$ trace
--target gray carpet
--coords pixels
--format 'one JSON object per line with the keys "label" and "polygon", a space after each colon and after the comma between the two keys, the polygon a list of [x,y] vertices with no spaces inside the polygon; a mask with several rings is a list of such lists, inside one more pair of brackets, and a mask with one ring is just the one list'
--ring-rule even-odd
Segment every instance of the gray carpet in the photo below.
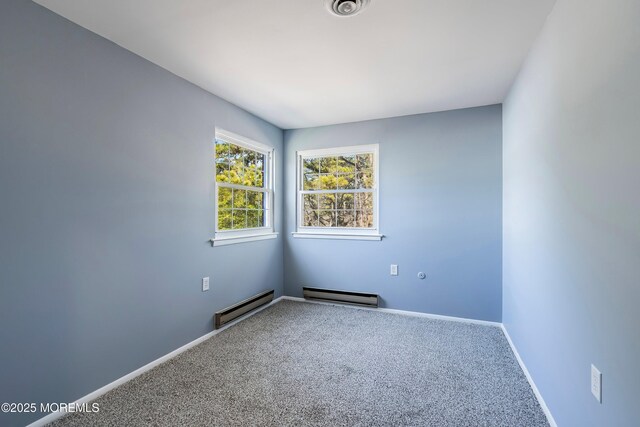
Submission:
{"label": "gray carpet", "polygon": [[192,349],[97,399],[100,406],[99,413],[74,413],[54,422],[56,426],[351,426],[548,426],[547,421],[501,330],[493,327],[383,313],[344,307],[287,301],[282,301],[224,331]]}

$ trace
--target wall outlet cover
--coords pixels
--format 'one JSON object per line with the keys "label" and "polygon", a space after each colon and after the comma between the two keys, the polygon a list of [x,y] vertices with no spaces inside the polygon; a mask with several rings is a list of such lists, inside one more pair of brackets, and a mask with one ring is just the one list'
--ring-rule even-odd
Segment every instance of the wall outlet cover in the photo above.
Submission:
{"label": "wall outlet cover", "polygon": [[398,274],[398,265],[394,264],[391,264],[390,269],[390,275],[395,276],[399,275]]}
{"label": "wall outlet cover", "polygon": [[206,277],[202,279],[202,291],[208,291],[210,287],[209,282],[209,277]]}

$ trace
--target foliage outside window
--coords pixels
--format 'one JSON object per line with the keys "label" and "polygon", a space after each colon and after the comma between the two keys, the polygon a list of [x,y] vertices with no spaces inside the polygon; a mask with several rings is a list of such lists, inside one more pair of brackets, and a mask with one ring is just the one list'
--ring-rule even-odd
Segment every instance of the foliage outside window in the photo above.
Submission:
{"label": "foliage outside window", "polygon": [[298,153],[299,182],[298,187],[298,233],[349,234],[377,234],[377,161],[378,145],[370,145],[330,149],[304,151]]}
{"label": "foliage outside window", "polygon": [[257,143],[227,132],[217,131],[215,143],[216,185],[216,239],[238,235],[258,234],[262,232],[273,232],[271,214],[272,182],[272,149]]}

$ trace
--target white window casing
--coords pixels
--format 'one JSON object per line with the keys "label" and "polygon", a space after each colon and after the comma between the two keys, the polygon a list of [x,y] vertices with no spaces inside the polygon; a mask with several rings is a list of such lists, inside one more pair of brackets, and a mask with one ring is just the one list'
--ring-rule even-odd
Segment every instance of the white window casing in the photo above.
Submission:
{"label": "white window casing", "polygon": [[[297,238],[322,239],[368,240],[381,240],[383,236],[379,230],[380,219],[379,214],[379,144],[370,145],[364,145],[321,149],[297,151],[296,158],[296,231],[291,234]],[[373,154],[373,184],[367,188],[358,188],[354,184],[353,188],[304,189],[304,159],[327,158],[345,156],[356,156],[360,154]],[[309,194],[316,195],[333,194],[337,197],[341,194],[354,194],[354,226],[338,226],[338,212],[349,212],[336,210],[334,214],[336,219],[332,226],[320,226],[320,220],[317,226],[304,225],[304,196]],[[357,210],[355,203],[355,196],[360,193],[367,193],[372,195],[373,204],[372,208],[373,222],[370,227],[361,227],[355,226]],[[319,176],[324,175],[318,171]]]}
{"label": "white window casing", "polygon": [[[216,129],[214,145],[214,150],[218,141],[234,145],[264,155],[264,164],[263,187],[246,186],[241,184],[226,182],[218,182],[216,172],[214,172],[214,191],[215,203],[214,216],[215,230],[214,237],[210,240],[213,247],[218,246],[277,238],[277,234],[274,228],[274,148],[225,130]],[[235,229],[219,229],[219,193],[221,188],[233,190],[245,190],[263,193],[264,224],[260,227]],[[214,169],[217,164],[217,158],[214,157]]]}

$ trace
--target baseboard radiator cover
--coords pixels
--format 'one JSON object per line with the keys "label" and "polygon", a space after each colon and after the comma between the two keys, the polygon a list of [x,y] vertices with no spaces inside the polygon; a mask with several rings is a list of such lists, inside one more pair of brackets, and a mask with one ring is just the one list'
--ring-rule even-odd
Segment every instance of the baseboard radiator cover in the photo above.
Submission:
{"label": "baseboard radiator cover", "polygon": [[379,297],[377,294],[357,292],[325,289],[319,288],[303,287],[303,295],[305,299],[357,305],[371,307],[379,307]]}
{"label": "baseboard radiator cover", "polygon": [[224,309],[215,313],[215,329],[217,329],[224,325],[249,312],[254,310],[263,305],[270,303],[274,298],[274,290],[270,290],[256,295]]}

